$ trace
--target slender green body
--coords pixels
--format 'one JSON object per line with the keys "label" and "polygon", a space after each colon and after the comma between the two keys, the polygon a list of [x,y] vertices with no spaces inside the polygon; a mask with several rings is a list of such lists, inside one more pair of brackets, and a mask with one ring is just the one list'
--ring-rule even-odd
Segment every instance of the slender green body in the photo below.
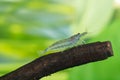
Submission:
{"label": "slender green body", "polygon": [[79,38],[87,34],[87,32],[82,32],[84,33],[79,34],[81,33],[78,33],[66,39],[61,40],[56,42],[44,50],[42,53],[46,53],[47,51],[60,49],[63,48],[64,49],[72,47],[81,39]]}

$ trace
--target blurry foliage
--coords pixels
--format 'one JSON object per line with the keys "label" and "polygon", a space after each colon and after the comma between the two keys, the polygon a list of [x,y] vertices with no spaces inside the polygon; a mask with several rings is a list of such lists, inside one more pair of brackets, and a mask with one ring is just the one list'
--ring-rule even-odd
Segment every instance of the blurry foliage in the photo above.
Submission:
{"label": "blurry foliage", "polygon": [[120,44],[119,46],[120,40],[119,33],[120,19],[114,18],[117,20],[115,20],[108,25],[99,35],[91,39],[90,38],[90,42],[99,41],[111,41],[113,49],[114,55],[114,56],[105,61],[91,64],[89,64],[75,68],[71,69],[70,72],[70,76],[69,80],[75,80],[79,79],[84,80],[98,80],[96,79],[101,80],[119,80],[120,78],[119,74],[120,75],[119,67],[120,67],[119,61],[120,63],[119,55],[120,57],[119,50]]}
{"label": "blurry foliage", "polygon": [[56,1],[46,0],[0,0],[0,75],[2,75],[19,67],[20,66],[21,66],[40,56],[37,52],[40,50],[42,50],[48,46],[50,44],[56,40],[58,40],[67,36],[70,35],[70,30],[69,26],[73,18],[74,13],[74,9],[69,5],[66,5],[62,3]]}
{"label": "blurry foliage", "polygon": [[48,77],[43,78],[42,80],[97,80],[119,80],[120,78],[119,73],[120,75],[119,68],[120,64],[118,64],[120,60],[119,58],[120,54],[118,53],[120,40],[119,39],[120,14],[120,10],[118,7],[114,12],[113,1],[114,0],[0,0],[0,75],[6,74],[7,73],[27,63],[40,56],[37,52],[44,49],[50,45],[52,43],[57,40],[63,39],[74,34],[79,32],[83,32],[87,29],[88,32],[92,32],[86,37],[91,38],[87,41],[89,42],[100,41],[104,41],[108,40],[112,42],[113,47],[115,55],[114,57],[105,61],[81,66],[66,70],[59,72]]}

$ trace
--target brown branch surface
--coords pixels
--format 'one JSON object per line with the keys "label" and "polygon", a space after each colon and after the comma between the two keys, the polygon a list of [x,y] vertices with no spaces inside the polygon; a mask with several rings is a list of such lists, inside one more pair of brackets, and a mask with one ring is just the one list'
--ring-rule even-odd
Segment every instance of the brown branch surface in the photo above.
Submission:
{"label": "brown branch surface", "polygon": [[83,45],[71,48],[71,49],[66,50],[62,52],[58,52],[53,54],[46,55],[39,58],[21,67],[16,70],[9,73],[1,77],[0,80],[38,80],[43,77],[64,69],[80,65],[92,62],[99,61],[106,59],[111,56],[113,56],[113,54],[111,45],[112,44],[108,41],[104,42],[97,42]]}

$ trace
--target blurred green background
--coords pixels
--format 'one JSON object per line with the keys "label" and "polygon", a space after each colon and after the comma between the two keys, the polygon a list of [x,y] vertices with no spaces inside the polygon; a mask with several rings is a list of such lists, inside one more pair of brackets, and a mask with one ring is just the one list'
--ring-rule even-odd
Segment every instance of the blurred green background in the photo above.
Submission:
{"label": "blurred green background", "polygon": [[92,63],[72,68],[52,74],[53,75],[40,79],[43,80],[120,80],[120,52],[119,54],[120,43],[120,0],[0,0],[0,76],[1,76],[7,73],[16,69],[21,66],[26,64],[26,63],[30,62],[40,56],[38,53],[39,50],[43,50],[51,44],[58,40],[60,40],[68,37],[73,35],[74,34],[79,32],[83,32],[87,29],[89,33],[86,38],[90,38],[85,42],[87,43],[99,41],[106,41],[108,40],[112,42],[112,44],[114,52],[114,56],[104,61]]}

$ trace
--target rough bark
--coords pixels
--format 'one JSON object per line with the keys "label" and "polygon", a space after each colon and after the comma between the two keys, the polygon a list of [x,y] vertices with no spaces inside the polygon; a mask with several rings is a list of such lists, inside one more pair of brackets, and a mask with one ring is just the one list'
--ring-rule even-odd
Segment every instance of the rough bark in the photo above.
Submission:
{"label": "rough bark", "polygon": [[64,69],[72,67],[77,66],[88,63],[93,62],[100,61],[106,59],[111,56],[113,56],[113,54],[111,45],[112,44],[108,41],[104,42],[99,42],[91,43],[83,45],[82,45],[75,47],[72,48],[61,52],[57,52],[52,54],[46,55],[36,59],[33,61],[21,67],[16,70],[9,73],[1,77],[0,80],[38,80],[43,77]]}

